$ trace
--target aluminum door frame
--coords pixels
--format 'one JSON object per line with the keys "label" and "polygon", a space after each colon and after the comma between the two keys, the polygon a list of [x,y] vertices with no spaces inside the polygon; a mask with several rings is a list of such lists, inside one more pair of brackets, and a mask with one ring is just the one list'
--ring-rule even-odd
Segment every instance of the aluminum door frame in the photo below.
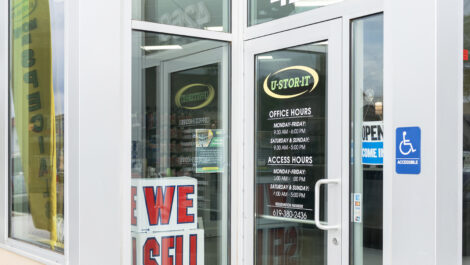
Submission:
{"label": "aluminum door frame", "polygon": [[[349,130],[344,120],[349,121],[349,116],[345,114],[344,108],[348,108],[348,104],[342,104],[349,100],[349,95],[343,93],[343,80],[342,69],[343,51],[342,34],[343,28],[342,19],[336,19],[259,38],[244,42],[244,63],[245,67],[244,86],[245,101],[243,106],[245,123],[243,194],[244,201],[242,206],[244,254],[241,264],[254,264],[254,258],[254,160],[254,128],[255,95],[254,91],[255,79],[255,55],[263,53],[301,45],[324,41],[328,41],[328,59],[327,121],[328,134],[327,139],[328,148],[327,155],[327,171],[328,179],[341,180],[341,185],[328,185],[328,225],[340,225],[341,229],[328,231],[327,242],[327,265],[339,265],[348,260],[349,252],[349,231],[348,227],[349,219],[349,190],[348,169],[344,167],[344,152],[349,152],[348,144],[343,139],[349,137]],[[334,239],[338,240],[336,245]]]}

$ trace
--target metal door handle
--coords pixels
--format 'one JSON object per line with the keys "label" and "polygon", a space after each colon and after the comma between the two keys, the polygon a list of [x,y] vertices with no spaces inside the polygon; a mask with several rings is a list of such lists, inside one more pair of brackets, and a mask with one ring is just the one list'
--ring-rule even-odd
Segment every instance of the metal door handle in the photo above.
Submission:
{"label": "metal door handle", "polygon": [[320,179],[315,185],[315,223],[318,228],[322,230],[328,231],[329,230],[339,229],[341,227],[338,225],[323,225],[320,220],[320,189],[321,185],[326,184],[324,185],[333,184],[340,184],[340,180],[336,179]]}

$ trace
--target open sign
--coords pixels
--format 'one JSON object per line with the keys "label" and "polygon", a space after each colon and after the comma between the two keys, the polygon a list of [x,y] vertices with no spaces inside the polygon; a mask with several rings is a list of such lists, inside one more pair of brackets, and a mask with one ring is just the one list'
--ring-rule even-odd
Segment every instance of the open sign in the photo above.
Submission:
{"label": "open sign", "polygon": [[362,139],[362,164],[367,165],[383,165],[383,159],[384,155],[383,148],[383,121],[375,121],[371,122],[363,122]]}

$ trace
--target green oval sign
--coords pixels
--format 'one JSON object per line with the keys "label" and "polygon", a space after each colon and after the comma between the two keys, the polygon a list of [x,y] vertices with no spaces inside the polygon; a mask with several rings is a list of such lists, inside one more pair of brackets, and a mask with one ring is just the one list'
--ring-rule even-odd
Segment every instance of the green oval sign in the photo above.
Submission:
{"label": "green oval sign", "polygon": [[317,87],[319,80],[319,76],[317,72],[313,69],[305,66],[293,66],[284,68],[272,74],[269,74],[264,81],[263,87],[266,94],[274,98],[281,99],[287,99],[294,98],[313,91]]}
{"label": "green oval sign", "polygon": [[209,84],[196,83],[194,84],[190,84],[181,88],[175,95],[175,104],[180,108],[192,110],[200,109],[205,107],[211,103],[214,98],[215,94],[215,90],[213,86]]}

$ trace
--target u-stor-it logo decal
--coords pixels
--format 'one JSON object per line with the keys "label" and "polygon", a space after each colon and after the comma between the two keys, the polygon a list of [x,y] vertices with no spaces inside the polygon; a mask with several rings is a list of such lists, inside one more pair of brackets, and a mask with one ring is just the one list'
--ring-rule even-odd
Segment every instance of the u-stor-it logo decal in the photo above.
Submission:
{"label": "u-stor-it logo decal", "polygon": [[212,85],[208,84],[194,83],[196,84],[190,84],[183,87],[176,93],[175,98],[175,104],[180,108],[192,110],[200,109],[205,107],[211,103],[214,98],[215,94],[215,90]]}
{"label": "u-stor-it logo decal", "polygon": [[[287,4],[287,0],[270,0],[271,3],[279,2],[279,1],[281,2],[281,6],[285,6]],[[300,0],[289,0],[289,4],[295,3],[296,2]]]}
{"label": "u-stor-it logo decal", "polygon": [[269,74],[264,81],[263,87],[266,94],[274,98],[283,99],[288,99],[300,96],[306,93],[310,93],[317,87],[319,80],[319,76],[317,72],[313,69],[305,66],[292,66],[290,67],[284,68],[272,74]]}

